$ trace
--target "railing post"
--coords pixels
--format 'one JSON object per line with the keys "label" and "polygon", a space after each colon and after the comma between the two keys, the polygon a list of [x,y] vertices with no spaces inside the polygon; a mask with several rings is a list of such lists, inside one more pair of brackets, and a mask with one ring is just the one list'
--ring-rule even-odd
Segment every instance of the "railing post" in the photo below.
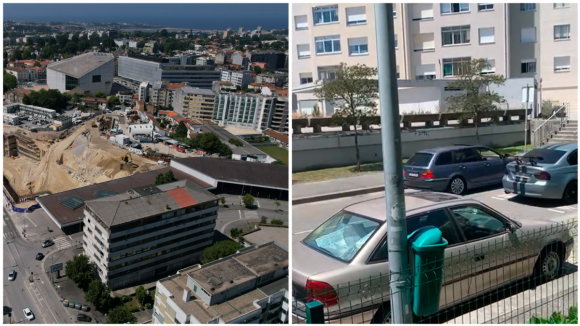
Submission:
{"label": "railing post", "polygon": [[305,304],[306,314],[306,319],[308,324],[324,324],[324,315],[323,304],[319,301],[314,300]]}

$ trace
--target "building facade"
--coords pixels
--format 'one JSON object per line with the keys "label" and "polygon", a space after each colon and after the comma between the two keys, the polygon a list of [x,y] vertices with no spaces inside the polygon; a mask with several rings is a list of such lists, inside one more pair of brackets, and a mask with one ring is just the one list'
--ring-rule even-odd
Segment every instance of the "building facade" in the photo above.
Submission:
{"label": "building facade", "polygon": [[157,186],[150,185],[132,189],[119,195],[104,191],[99,198],[85,202],[83,246],[84,252],[96,266],[101,280],[113,290],[143,281],[154,276],[167,275],[179,269],[199,262],[204,249],[212,244],[213,231],[219,206],[217,197],[188,180]]}
{"label": "building facade", "polygon": [[[277,111],[277,103],[279,99],[274,97],[268,97],[257,94],[223,92],[216,95],[213,114],[213,120],[223,126],[234,126],[243,128],[247,128],[259,131],[267,129],[273,129],[272,124]],[[276,117],[276,122],[287,127],[288,119],[286,111],[286,117],[282,116]],[[287,98],[279,98],[281,102],[287,103]],[[278,112],[284,112],[284,110],[279,108]]]}
{"label": "building facade", "polygon": [[114,55],[106,53],[90,52],[54,63],[48,65],[47,70],[47,83],[50,89],[57,89],[62,93],[78,87],[93,94],[99,91],[102,91],[109,95],[112,87],[114,75]]}
{"label": "building facade", "polygon": [[242,71],[236,71],[222,70],[221,73],[221,81],[227,82],[231,82],[234,88],[239,86],[241,88],[248,85],[254,81],[253,75],[248,72]]}
{"label": "building facade", "polygon": [[[481,58],[487,59],[489,66],[485,73],[500,74],[507,78],[535,77],[542,99],[570,103],[573,110],[577,108],[577,38],[571,36],[577,32],[577,4],[464,3],[444,4],[437,3],[403,4],[398,3],[394,6],[394,33],[396,53],[397,72],[400,79],[422,80],[429,79],[453,79],[458,75],[460,65],[472,59]],[[361,64],[376,67],[377,57],[374,4],[341,3],[337,4],[293,4],[293,90],[327,79],[335,78],[338,65],[343,62],[349,65]]]}
{"label": "building facade", "polygon": [[191,118],[206,119],[210,120],[213,116],[215,98],[215,94],[213,91],[205,89],[196,89],[189,87],[183,87],[176,90],[174,102],[174,111],[184,117],[189,119]]}

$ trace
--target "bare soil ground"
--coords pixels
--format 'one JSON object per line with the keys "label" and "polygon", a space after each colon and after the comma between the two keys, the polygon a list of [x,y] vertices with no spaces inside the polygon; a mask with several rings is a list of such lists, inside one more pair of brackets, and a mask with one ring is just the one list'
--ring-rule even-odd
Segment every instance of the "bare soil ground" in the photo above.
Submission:
{"label": "bare soil ground", "polygon": [[[116,147],[106,140],[105,136],[101,136],[97,128],[91,128],[91,123],[87,121],[84,125],[73,128],[73,133],[66,138],[49,146],[47,139],[56,139],[60,133],[56,132],[46,132],[32,133],[19,129],[18,133],[35,140],[36,145],[46,151],[40,162],[21,156],[14,159],[4,158],[4,174],[18,195],[30,194],[29,188],[35,193],[49,192],[56,193],[76,188],[119,178],[164,167],[155,162],[132,154],[133,164],[124,164],[122,170],[120,157],[126,154],[126,150]],[[17,128],[4,125],[4,131],[9,133]],[[59,165],[56,161],[63,154],[63,164]],[[87,130],[91,130],[88,138],[81,134]]]}

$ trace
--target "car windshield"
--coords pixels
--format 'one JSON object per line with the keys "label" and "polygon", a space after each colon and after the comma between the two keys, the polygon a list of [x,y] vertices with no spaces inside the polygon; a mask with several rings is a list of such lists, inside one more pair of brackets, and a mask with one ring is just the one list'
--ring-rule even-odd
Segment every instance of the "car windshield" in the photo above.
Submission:
{"label": "car windshield", "polygon": [[305,238],[302,242],[310,247],[339,260],[348,262],[352,260],[380,225],[380,223],[365,217],[359,216],[349,212],[341,211],[322,224]]}
{"label": "car windshield", "polygon": [[523,157],[529,160],[530,158],[534,160],[538,163],[547,164],[553,164],[557,162],[560,158],[566,154],[566,151],[556,150],[541,148],[536,148],[526,153]]}
{"label": "car windshield", "polygon": [[433,156],[433,154],[427,153],[415,153],[406,163],[407,166],[418,166],[425,167],[429,166],[429,164]]}

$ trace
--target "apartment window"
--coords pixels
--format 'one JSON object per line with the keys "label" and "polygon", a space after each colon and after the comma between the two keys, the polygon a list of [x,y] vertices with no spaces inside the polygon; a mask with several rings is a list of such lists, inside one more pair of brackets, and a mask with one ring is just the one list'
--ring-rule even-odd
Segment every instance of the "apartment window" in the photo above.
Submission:
{"label": "apartment window", "polygon": [[395,49],[399,48],[398,47],[398,34],[394,34],[394,39]]}
{"label": "apartment window", "polygon": [[314,100],[307,100],[303,101],[299,101],[299,105],[301,114],[305,115],[309,115],[312,114],[314,107],[318,102]]}
{"label": "apartment window", "polygon": [[397,8],[395,3],[392,4],[393,10],[393,18],[396,18],[397,16]]}
{"label": "apartment window", "polygon": [[554,3],[554,8],[567,8],[569,7],[569,3]]}
{"label": "apartment window", "polygon": [[442,27],[442,38],[443,46],[449,45],[468,44],[470,43],[470,25],[464,25],[464,26]]}
{"label": "apartment window", "polygon": [[459,58],[443,59],[443,76],[445,77],[456,76],[461,75],[465,65],[467,65],[470,63],[471,59],[470,57],[462,57],[464,58]]}
{"label": "apartment window", "polygon": [[367,37],[363,37],[359,38],[348,39],[349,49],[349,55],[353,56],[362,55],[367,55],[368,53],[368,44]]}
{"label": "apartment window", "polygon": [[396,75],[397,79],[400,79],[400,75],[399,66],[398,64],[396,67]]}
{"label": "apartment window", "polygon": [[314,21],[314,25],[317,25],[330,23],[334,23],[338,22],[338,5],[332,5],[328,6],[315,7],[313,10]]}
{"label": "apartment window", "polygon": [[415,52],[435,51],[435,48],[434,33],[427,33],[423,34],[417,34],[413,35],[414,49]]}
{"label": "apartment window", "polygon": [[469,7],[469,3],[441,3],[440,6],[441,14],[450,14],[455,13],[468,12],[470,11]]}
{"label": "apartment window", "polygon": [[332,80],[337,78],[337,69],[339,69],[335,66],[328,66],[326,67],[318,67],[318,72],[319,80]]}
{"label": "apartment window", "polygon": [[414,3],[416,4],[411,4],[412,8],[412,18],[414,21],[423,20],[432,20],[433,18],[433,4],[427,3]]}
{"label": "apartment window", "polygon": [[311,58],[310,45],[308,44],[300,44],[298,45],[297,46],[298,58],[301,59]]}
{"label": "apartment window", "polygon": [[482,44],[487,44],[494,43],[494,28],[492,27],[490,28],[480,28],[479,31],[479,43]]}
{"label": "apartment window", "polygon": [[566,25],[558,25],[554,26],[554,40],[569,40],[570,38],[570,25],[568,24]]}
{"label": "apartment window", "polygon": [[420,80],[431,80],[436,78],[436,65],[434,64],[422,64],[424,65],[419,65],[415,67],[415,79]]}
{"label": "apartment window", "polygon": [[95,83],[101,82],[101,75],[93,75],[92,78],[92,82]]}
{"label": "apartment window", "polygon": [[316,50],[316,54],[328,54],[339,53],[341,52],[340,43],[340,38],[338,34],[334,36],[319,37],[315,38]]}
{"label": "apartment window", "polygon": [[362,6],[360,7],[356,7],[346,8],[347,24],[347,25],[351,26],[352,25],[362,25],[367,23],[366,12],[366,7]]}
{"label": "apartment window", "polygon": [[295,29],[298,30],[307,30],[308,28],[307,16],[305,15],[301,15],[299,16],[295,16]]}
{"label": "apartment window", "polygon": [[530,27],[532,28],[522,28],[521,31],[521,43],[535,43],[536,41],[536,28],[534,27]]}
{"label": "apartment window", "polygon": [[494,74],[495,72],[495,60],[493,59],[488,59],[487,62],[487,66],[482,69],[481,74]]}
{"label": "apartment window", "polygon": [[301,86],[303,84],[313,83],[313,78],[312,73],[301,73],[299,74],[300,78],[300,82]]}
{"label": "apartment window", "polygon": [[536,60],[534,59],[526,59],[521,61],[521,73],[535,73],[536,71]]}
{"label": "apartment window", "polygon": [[571,70],[570,61],[570,56],[562,56],[560,57],[554,57],[554,71],[557,72],[565,71],[569,71]]}
{"label": "apartment window", "polygon": [[536,4],[534,3],[520,3],[520,11],[535,11],[536,9]]}
{"label": "apartment window", "polygon": [[493,3],[478,3],[478,11],[489,11],[493,10],[494,6]]}

